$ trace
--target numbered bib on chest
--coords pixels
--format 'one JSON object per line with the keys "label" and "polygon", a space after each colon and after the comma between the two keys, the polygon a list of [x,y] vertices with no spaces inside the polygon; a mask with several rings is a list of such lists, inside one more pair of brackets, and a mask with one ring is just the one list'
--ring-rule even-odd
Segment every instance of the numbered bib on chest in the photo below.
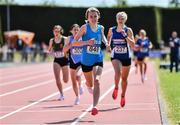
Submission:
{"label": "numbered bib on chest", "polygon": [[64,53],[60,51],[56,51],[58,52],[54,52],[54,57],[59,58],[64,57]]}
{"label": "numbered bib on chest", "polygon": [[87,53],[92,54],[100,54],[100,49],[102,48],[95,46],[87,46]]}
{"label": "numbered bib on chest", "polygon": [[127,47],[125,46],[117,46],[114,48],[114,52],[120,54],[128,53],[127,52]]}
{"label": "numbered bib on chest", "polygon": [[148,52],[148,48],[141,48],[140,51],[141,52],[145,53]]}
{"label": "numbered bib on chest", "polygon": [[82,54],[82,48],[74,48],[73,47],[72,52],[74,55],[78,55]]}

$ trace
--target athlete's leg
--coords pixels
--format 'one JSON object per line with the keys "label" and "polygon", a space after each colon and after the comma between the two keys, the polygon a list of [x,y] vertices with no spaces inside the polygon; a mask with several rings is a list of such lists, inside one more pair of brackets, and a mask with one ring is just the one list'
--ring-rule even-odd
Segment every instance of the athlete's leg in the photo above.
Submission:
{"label": "athlete's leg", "polygon": [[84,91],[82,84],[81,75],[82,77],[82,71],[80,69],[80,65],[76,70],[76,79],[78,83],[79,87],[79,91],[80,95],[82,95]]}
{"label": "athlete's leg", "polygon": [[100,93],[100,80],[102,73],[103,68],[100,66],[95,67],[93,68],[94,76],[94,85],[93,100],[93,106],[96,106],[98,104]]}
{"label": "athlete's leg", "polygon": [[62,85],[60,77],[60,71],[61,67],[60,66],[58,63],[54,63],[53,66],[54,74],[56,82],[56,84],[58,88],[61,95],[63,95]]}
{"label": "athlete's leg", "polygon": [[111,61],[113,62],[112,63],[114,70],[115,74],[114,79],[115,84],[115,88],[118,88],[120,79],[121,73],[120,61],[115,59]]}
{"label": "athlete's leg", "polygon": [[62,68],[63,80],[66,84],[67,83],[69,79],[69,66],[63,66]]}
{"label": "athlete's leg", "polygon": [[143,62],[142,61],[138,61],[138,62],[140,69],[141,79],[143,83],[144,81],[143,74],[144,76],[143,67]]}
{"label": "athlete's leg", "polygon": [[75,93],[76,96],[79,96],[79,92],[77,83],[76,79],[77,75],[76,77],[77,74],[75,69],[70,69],[71,79],[73,87],[73,89]]}
{"label": "athlete's leg", "polygon": [[122,88],[121,101],[120,103],[123,108],[125,105],[125,96],[128,82],[127,81],[130,69],[130,66],[123,66],[122,69],[122,82],[121,86]]}
{"label": "athlete's leg", "polygon": [[122,88],[122,92],[121,96],[125,96],[126,91],[127,87],[127,82],[128,84],[127,79],[129,74],[130,68],[130,66],[123,66],[122,69],[122,82],[121,86]]}
{"label": "athlete's leg", "polygon": [[119,84],[121,73],[120,61],[115,59],[113,60],[112,61],[112,62],[115,74],[114,78],[115,86],[114,90],[113,91],[112,97],[114,100],[117,99],[118,93]]}
{"label": "athlete's leg", "polygon": [[94,85],[93,100],[93,104],[92,115],[94,115],[98,114],[98,110],[97,107],[96,107],[99,101],[100,93],[100,82],[99,81],[101,77],[102,73],[102,67],[100,66],[95,67],[93,68],[94,76]]}

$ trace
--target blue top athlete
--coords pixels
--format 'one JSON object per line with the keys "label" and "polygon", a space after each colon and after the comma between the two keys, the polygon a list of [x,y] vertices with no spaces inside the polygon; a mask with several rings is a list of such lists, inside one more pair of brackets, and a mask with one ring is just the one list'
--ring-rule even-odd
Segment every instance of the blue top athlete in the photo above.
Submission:
{"label": "blue top athlete", "polygon": [[83,88],[81,84],[81,74],[80,70],[81,62],[82,51],[82,47],[76,46],[71,47],[73,43],[74,42],[75,42],[74,38],[78,32],[79,32],[80,28],[78,24],[73,24],[71,27],[70,32],[73,34],[67,38],[66,46],[64,47],[64,51],[65,53],[69,52],[70,71],[72,83],[73,83],[73,89],[76,96],[75,103],[73,104],[78,105],[80,102],[80,95],[84,94],[83,93]]}
{"label": "blue top athlete", "polygon": [[149,43],[151,43],[149,39],[146,37],[143,38],[141,37],[137,40],[136,45],[138,49],[139,47],[139,51],[137,53],[138,60],[142,60],[141,61],[146,57],[149,56],[149,48],[151,44]]}
{"label": "blue top athlete", "polygon": [[[96,115],[98,112],[98,111],[96,107],[97,104],[99,99],[100,93],[99,81],[102,73],[103,63],[103,56],[101,48],[102,40],[107,46],[107,41],[104,35],[104,28],[102,25],[98,24],[98,21],[100,17],[100,13],[98,9],[93,7],[89,8],[88,8],[85,15],[87,20],[87,23],[83,25],[78,33],[75,38],[76,42],[74,42],[73,46],[83,46],[82,59],[81,57],[82,69],[87,82],[86,83],[88,87],[89,92],[92,93],[93,91],[93,104],[92,115]],[[81,38],[82,36],[82,41],[80,41],[78,42],[78,39]],[[94,89],[92,92],[93,82],[94,84]]]}
{"label": "blue top athlete", "polygon": [[[115,26],[109,29],[108,35],[108,39],[109,45],[111,42],[111,49],[109,46],[109,51],[111,51],[111,59],[115,73],[115,87],[112,95],[113,99],[116,99],[118,94],[118,88],[121,75],[122,77],[122,85],[121,104],[122,108],[125,104],[125,94],[127,86],[127,80],[130,69],[131,61],[130,47],[133,48],[135,43],[132,29],[126,26],[125,23],[127,20],[127,14],[124,12],[118,12],[116,16],[117,26]],[[122,65],[122,69],[121,67]]]}
{"label": "blue top athlete", "polygon": [[152,49],[152,45],[149,39],[148,38],[147,36],[146,38],[146,31],[143,29],[141,29],[139,33],[139,38],[136,43],[137,53],[137,60],[139,67],[140,65],[141,80],[143,82],[143,84],[146,79],[146,75],[147,65],[146,60],[149,55],[149,51],[151,47]]}

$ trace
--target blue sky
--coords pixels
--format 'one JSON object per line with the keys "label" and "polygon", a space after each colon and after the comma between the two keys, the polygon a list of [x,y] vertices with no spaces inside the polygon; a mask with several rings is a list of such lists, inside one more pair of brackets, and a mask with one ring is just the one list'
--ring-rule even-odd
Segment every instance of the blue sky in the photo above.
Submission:
{"label": "blue sky", "polygon": [[[54,0],[57,4],[66,6],[76,6],[74,7],[82,6],[86,7],[91,6],[100,6],[105,5],[109,7],[115,4],[116,4],[116,0]],[[128,1],[128,5],[134,6],[145,5],[151,5],[163,7],[167,7],[168,5],[168,1],[170,0],[126,0]],[[44,0],[15,0],[15,2],[16,2],[23,5],[26,4],[36,4],[43,3]]]}

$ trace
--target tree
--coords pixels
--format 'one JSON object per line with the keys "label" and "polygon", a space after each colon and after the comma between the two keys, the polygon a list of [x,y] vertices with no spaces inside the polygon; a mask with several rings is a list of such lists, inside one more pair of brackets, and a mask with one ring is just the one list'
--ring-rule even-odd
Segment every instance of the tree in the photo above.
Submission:
{"label": "tree", "polygon": [[47,6],[53,6],[51,7],[56,6],[57,6],[55,0],[43,0],[42,4],[40,5]]}
{"label": "tree", "polygon": [[180,0],[170,0],[169,4],[170,6],[179,7],[180,5]]}
{"label": "tree", "polygon": [[117,6],[127,6],[127,0],[116,0]]}
{"label": "tree", "polygon": [[0,4],[4,4],[5,5],[10,4],[10,5],[14,4],[18,4],[14,1],[16,0],[0,0]]}

